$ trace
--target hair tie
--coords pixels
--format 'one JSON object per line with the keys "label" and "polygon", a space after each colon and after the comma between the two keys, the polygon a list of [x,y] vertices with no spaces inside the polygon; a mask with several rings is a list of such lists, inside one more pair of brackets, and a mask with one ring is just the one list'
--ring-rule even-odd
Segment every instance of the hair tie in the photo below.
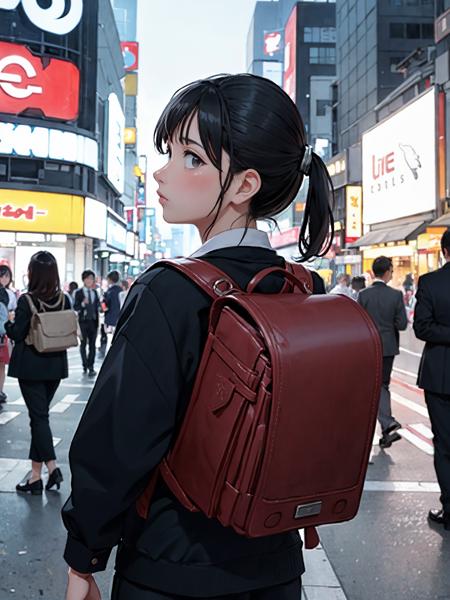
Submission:
{"label": "hair tie", "polygon": [[304,155],[303,156],[302,161],[300,165],[300,170],[304,175],[309,176],[311,168],[312,160],[312,155],[313,149],[311,145],[305,145]]}

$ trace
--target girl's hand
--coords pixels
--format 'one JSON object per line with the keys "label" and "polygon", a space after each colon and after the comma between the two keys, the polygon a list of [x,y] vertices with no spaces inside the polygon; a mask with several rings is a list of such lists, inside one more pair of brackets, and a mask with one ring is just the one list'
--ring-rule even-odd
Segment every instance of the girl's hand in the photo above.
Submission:
{"label": "girl's hand", "polygon": [[83,574],[78,572],[71,568],[69,568],[68,575],[68,583],[66,595],[66,600],[101,600],[100,592],[92,574]]}

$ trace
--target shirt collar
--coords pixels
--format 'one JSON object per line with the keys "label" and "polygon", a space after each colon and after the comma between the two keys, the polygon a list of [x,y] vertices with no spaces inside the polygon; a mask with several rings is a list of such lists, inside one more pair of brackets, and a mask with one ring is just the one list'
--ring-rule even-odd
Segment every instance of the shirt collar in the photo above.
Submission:
{"label": "shirt collar", "polygon": [[386,285],[386,282],[383,280],[379,278],[375,278],[373,281],[373,283],[382,283],[382,284]]}
{"label": "shirt collar", "polygon": [[265,232],[254,228],[250,228],[245,231],[245,228],[235,228],[220,233],[208,240],[196,251],[189,257],[193,258],[197,258],[215,250],[230,247],[247,246],[264,248],[272,250],[267,232]]}

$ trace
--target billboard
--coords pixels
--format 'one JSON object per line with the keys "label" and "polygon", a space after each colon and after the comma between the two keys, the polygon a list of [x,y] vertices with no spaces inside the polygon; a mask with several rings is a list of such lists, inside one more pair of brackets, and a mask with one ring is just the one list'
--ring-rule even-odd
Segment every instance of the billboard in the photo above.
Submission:
{"label": "billboard", "polygon": [[51,193],[36,192],[6,189],[0,189],[0,231],[7,231],[64,234],[82,235],[84,223],[84,199],[79,196]]}
{"label": "billboard", "polygon": [[362,236],[362,190],[361,186],[346,186],[346,218],[345,241],[346,244],[352,243]]}
{"label": "billboard", "polygon": [[436,209],[436,163],[435,140],[435,93],[432,89],[363,135],[362,146],[363,176],[363,193],[364,199],[363,214],[364,224],[368,225],[413,215]]}
{"label": "billboard", "polygon": [[[283,47],[283,30],[275,30],[273,31],[264,31],[264,55],[272,57],[281,54]],[[281,57],[282,60],[282,54]]]}
{"label": "billboard", "polygon": [[0,41],[0,112],[16,115],[27,112],[32,116],[40,116],[68,121],[78,118],[79,100],[80,74],[78,68],[71,62],[65,60],[35,56],[26,46]]}
{"label": "billboard", "polygon": [[287,22],[285,29],[284,69],[283,82],[283,89],[291,98],[295,103],[296,99],[296,65],[297,43],[297,6],[295,5]]}
{"label": "billboard", "polygon": [[81,20],[83,12],[83,0],[69,0],[67,6],[65,0],[53,0],[49,6],[41,6],[37,0],[0,0],[0,10],[14,10],[20,5],[26,16],[27,20],[37,28],[43,31],[58,35],[65,35],[73,31],[79,24]]}
{"label": "billboard", "polygon": [[125,117],[119,99],[115,93],[110,93],[108,100],[108,139],[107,162],[107,177],[121,195],[124,191],[125,145],[124,135],[125,125]]}

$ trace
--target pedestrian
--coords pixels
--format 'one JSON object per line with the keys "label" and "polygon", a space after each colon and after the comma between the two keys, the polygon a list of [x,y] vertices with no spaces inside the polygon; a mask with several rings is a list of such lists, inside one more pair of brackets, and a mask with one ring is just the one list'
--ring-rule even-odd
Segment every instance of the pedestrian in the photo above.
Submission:
{"label": "pedestrian", "polygon": [[382,436],[379,441],[380,448],[389,448],[393,442],[398,441],[401,437],[398,432],[402,425],[392,416],[390,388],[390,382],[394,359],[399,353],[399,331],[406,330],[408,321],[401,291],[394,289],[388,285],[393,275],[393,264],[391,258],[380,256],[373,261],[372,269],[375,277],[371,286],[360,291],[358,301],[361,306],[365,308],[376,324],[381,337],[383,352],[382,384],[378,417],[382,432]]}
{"label": "pedestrian", "polygon": [[405,278],[402,285],[406,295],[407,292],[411,293],[414,291],[414,280],[413,275],[412,273],[408,273],[405,277]]}
{"label": "pedestrian", "polygon": [[[96,341],[98,332],[100,303],[98,295],[95,286],[96,275],[92,270],[85,270],[82,274],[83,287],[75,292],[73,309],[77,312],[81,334],[80,352],[83,368],[83,372],[91,377],[96,375],[94,368],[96,349]],[[87,343],[89,347],[88,356],[86,353],[86,347]]]}
{"label": "pedestrian", "polygon": [[450,228],[441,237],[441,247],[445,262],[444,266],[436,271],[421,276],[418,282],[413,329],[417,337],[426,342],[419,367],[418,384],[424,391],[434,437],[434,465],[441,492],[441,509],[429,511],[428,517],[431,521],[443,524],[446,530],[450,530]]}
{"label": "pedestrian", "polygon": [[4,392],[3,387],[4,389],[6,365],[9,364],[10,357],[8,339],[6,335],[6,329],[5,327],[8,320],[9,310],[8,311],[9,297],[6,289],[2,284],[2,279],[0,276],[0,412],[3,408],[3,404],[7,402],[7,396]]}
{"label": "pedestrian", "polygon": [[352,278],[351,283],[352,297],[354,300],[358,300],[359,294],[361,290],[366,288],[366,281],[364,276],[360,275],[361,276],[356,276]]}
{"label": "pedestrian", "polygon": [[337,294],[346,296],[352,298],[353,296],[352,291],[350,287],[350,278],[348,274],[344,273],[340,273],[336,278],[337,283],[334,288],[331,289],[329,293],[332,294]]}
{"label": "pedestrian", "polygon": [[17,295],[10,287],[12,283],[12,271],[8,265],[0,265],[0,283],[6,291],[9,299],[8,306],[8,311],[15,311],[17,307]]}
{"label": "pedestrian", "polygon": [[129,290],[129,284],[128,280],[125,279],[121,281],[121,286],[122,290],[119,294],[119,299],[120,309],[122,309],[124,303]]}
{"label": "pedestrian", "polygon": [[[304,568],[298,530],[259,538],[247,538],[200,513],[189,512],[175,498],[162,481],[158,481],[147,521],[137,516],[135,503],[145,489],[149,476],[168,451],[188,403],[208,332],[208,315],[212,300],[191,281],[167,266],[143,274],[129,291],[112,343],[71,446],[72,494],[63,509],[63,519],[69,534],[64,556],[70,567],[68,600],[79,600],[89,590],[96,597],[92,573],[105,569],[112,548],[119,543],[112,600],[212,598],[234,600],[298,600],[301,592],[301,578]],[[155,133],[156,148],[170,157],[166,165],[154,173],[166,222],[195,224],[204,245],[193,255],[218,266],[243,288],[264,268],[286,265],[271,247],[267,233],[256,228],[258,219],[270,218],[286,209],[294,201],[307,173],[310,179],[305,212],[307,217],[300,229],[299,250],[305,260],[326,252],[330,237],[332,185],[325,164],[306,142],[305,128],[295,105],[286,93],[270,80],[246,74],[218,76],[189,84],[174,96],[158,121]],[[268,293],[279,292],[283,281],[276,275],[269,275],[262,290]],[[314,291],[324,291],[320,277],[312,272]]]}
{"label": "pedestrian", "polygon": [[76,292],[79,288],[78,283],[74,281],[73,281],[69,283],[68,288],[68,293],[72,303],[72,306],[74,306],[75,298],[75,294]]}
{"label": "pedestrian", "polygon": [[63,479],[62,473],[57,466],[52,434],[49,423],[49,407],[62,379],[68,376],[67,351],[47,353],[39,353],[34,346],[26,344],[26,339],[30,329],[32,313],[29,301],[33,303],[38,312],[71,309],[69,298],[61,290],[57,264],[55,257],[47,251],[39,251],[31,257],[28,269],[28,292],[19,297],[15,318],[6,324],[7,334],[14,342],[9,368],[8,375],[18,379],[20,389],[29,413],[31,432],[31,443],[29,455],[31,462],[31,474],[15,487],[18,492],[30,492],[37,495],[42,494],[43,486],[41,475],[43,463],[47,466],[49,475],[46,487],[47,491],[56,485],[58,489]]}
{"label": "pedestrian", "polygon": [[120,306],[119,295],[123,289],[118,284],[120,277],[119,271],[113,270],[107,276],[108,288],[104,295],[104,302],[106,311],[105,314],[105,325],[108,333],[113,333],[118,321],[120,312]]}

